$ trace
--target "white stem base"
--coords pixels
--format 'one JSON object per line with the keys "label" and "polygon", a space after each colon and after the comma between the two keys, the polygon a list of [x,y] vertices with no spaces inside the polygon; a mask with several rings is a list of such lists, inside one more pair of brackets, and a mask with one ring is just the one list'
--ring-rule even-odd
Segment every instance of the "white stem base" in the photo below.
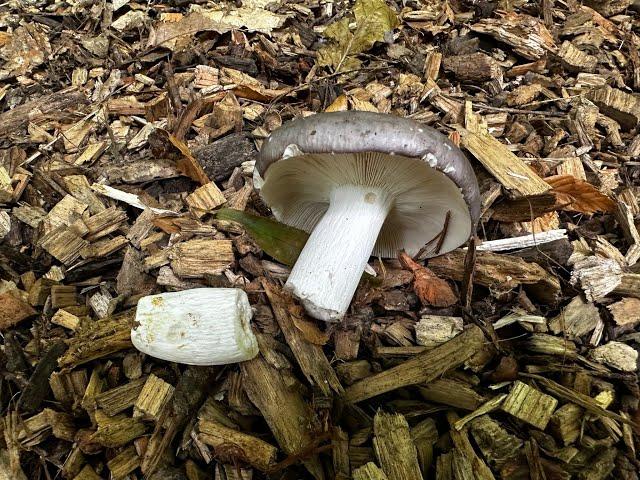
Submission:
{"label": "white stem base", "polygon": [[285,286],[289,290],[298,298],[311,316],[324,321],[339,321],[346,313],[392,203],[389,195],[380,189],[360,186],[347,185],[335,188],[330,195],[330,206],[311,234],[292,271]]}

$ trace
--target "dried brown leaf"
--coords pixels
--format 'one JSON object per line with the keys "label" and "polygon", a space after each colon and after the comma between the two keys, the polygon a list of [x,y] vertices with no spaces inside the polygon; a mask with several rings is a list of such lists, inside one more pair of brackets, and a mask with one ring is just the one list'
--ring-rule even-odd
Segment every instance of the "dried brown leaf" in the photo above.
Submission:
{"label": "dried brown leaf", "polygon": [[183,156],[177,162],[177,167],[180,172],[202,185],[205,185],[210,182],[209,178],[204,170],[197,160],[192,155],[188,146],[182,141],[170,134],[168,134],[168,138],[172,145],[179,149]]}
{"label": "dried brown leaf", "polygon": [[544,179],[548,184],[552,186],[554,191],[566,194],[571,196],[573,200],[570,204],[563,208],[566,210],[575,211],[587,214],[591,214],[597,212],[611,213],[615,211],[616,205],[612,199],[600,192],[597,188],[585,181],[577,178],[571,175],[555,175]]}
{"label": "dried brown leaf", "polygon": [[403,267],[411,271],[414,275],[413,289],[423,304],[438,307],[448,307],[457,303],[458,299],[454,291],[447,281],[439,277],[429,269],[417,263],[405,252],[399,253],[399,259]]}

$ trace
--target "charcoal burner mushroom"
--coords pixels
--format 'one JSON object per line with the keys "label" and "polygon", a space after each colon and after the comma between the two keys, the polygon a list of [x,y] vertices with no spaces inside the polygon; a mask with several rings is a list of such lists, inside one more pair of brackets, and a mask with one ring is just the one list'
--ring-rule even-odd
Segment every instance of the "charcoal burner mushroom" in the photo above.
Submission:
{"label": "charcoal burner mushroom", "polygon": [[480,211],[479,189],[473,169],[464,154],[450,141],[436,130],[410,120],[384,114],[352,111],[318,114],[289,122],[275,131],[264,141],[255,170],[255,184],[278,220],[311,233],[286,283],[286,287],[299,299],[312,317],[327,321],[339,321],[346,312],[370,255],[392,258],[403,248],[412,256],[444,230],[437,253],[434,248],[428,256],[445,253],[463,244],[474,230]]}

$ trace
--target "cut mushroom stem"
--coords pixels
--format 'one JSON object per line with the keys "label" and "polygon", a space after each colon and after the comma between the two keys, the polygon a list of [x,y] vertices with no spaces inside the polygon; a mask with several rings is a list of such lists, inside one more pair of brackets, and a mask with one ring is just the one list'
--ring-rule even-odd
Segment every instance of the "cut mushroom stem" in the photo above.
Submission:
{"label": "cut mushroom stem", "polygon": [[326,321],[339,321],[347,310],[375,244],[382,226],[392,206],[392,196],[380,188],[352,185],[342,185],[332,189],[329,195],[329,208],[313,230],[288,279],[286,286],[303,304],[305,308],[313,317]]}
{"label": "cut mushroom stem", "polygon": [[163,360],[193,365],[221,365],[250,360],[258,354],[257,340],[250,327],[252,312],[246,293],[240,289],[228,288],[200,288],[185,291],[165,293],[143,297],[139,300],[136,313],[136,322],[131,332],[131,340],[135,347],[142,352]]}

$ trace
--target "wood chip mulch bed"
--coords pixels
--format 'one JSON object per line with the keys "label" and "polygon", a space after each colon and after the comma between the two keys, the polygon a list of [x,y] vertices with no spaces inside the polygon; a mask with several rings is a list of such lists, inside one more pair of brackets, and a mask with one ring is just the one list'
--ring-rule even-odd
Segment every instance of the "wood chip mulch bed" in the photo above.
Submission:
{"label": "wood chip mulch bed", "polygon": [[[388,479],[639,479],[640,395],[637,370],[640,345],[640,4],[631,0],[462,1],[306,0],[295,2],[272,0],[135,2],[9,1],[0,4],[0,480],[48,479]],[[262,140],[285,121],[317,111],[366,110],[408,117],[438,129],[460,145],[476,169],[484,204],[476,238],[463,248],[429,260],[371,259],[376,276],[365,276],[343,323],[312,322],[281,288],[290,270],[242,220],[244,215],[271,216],[253,186],[253,166]],[[134,350],[129,335],[140,296],[204,286],[241,287],[250,297],[261,354],[252,361],[221,367],[193,367],[158,361]]]}

